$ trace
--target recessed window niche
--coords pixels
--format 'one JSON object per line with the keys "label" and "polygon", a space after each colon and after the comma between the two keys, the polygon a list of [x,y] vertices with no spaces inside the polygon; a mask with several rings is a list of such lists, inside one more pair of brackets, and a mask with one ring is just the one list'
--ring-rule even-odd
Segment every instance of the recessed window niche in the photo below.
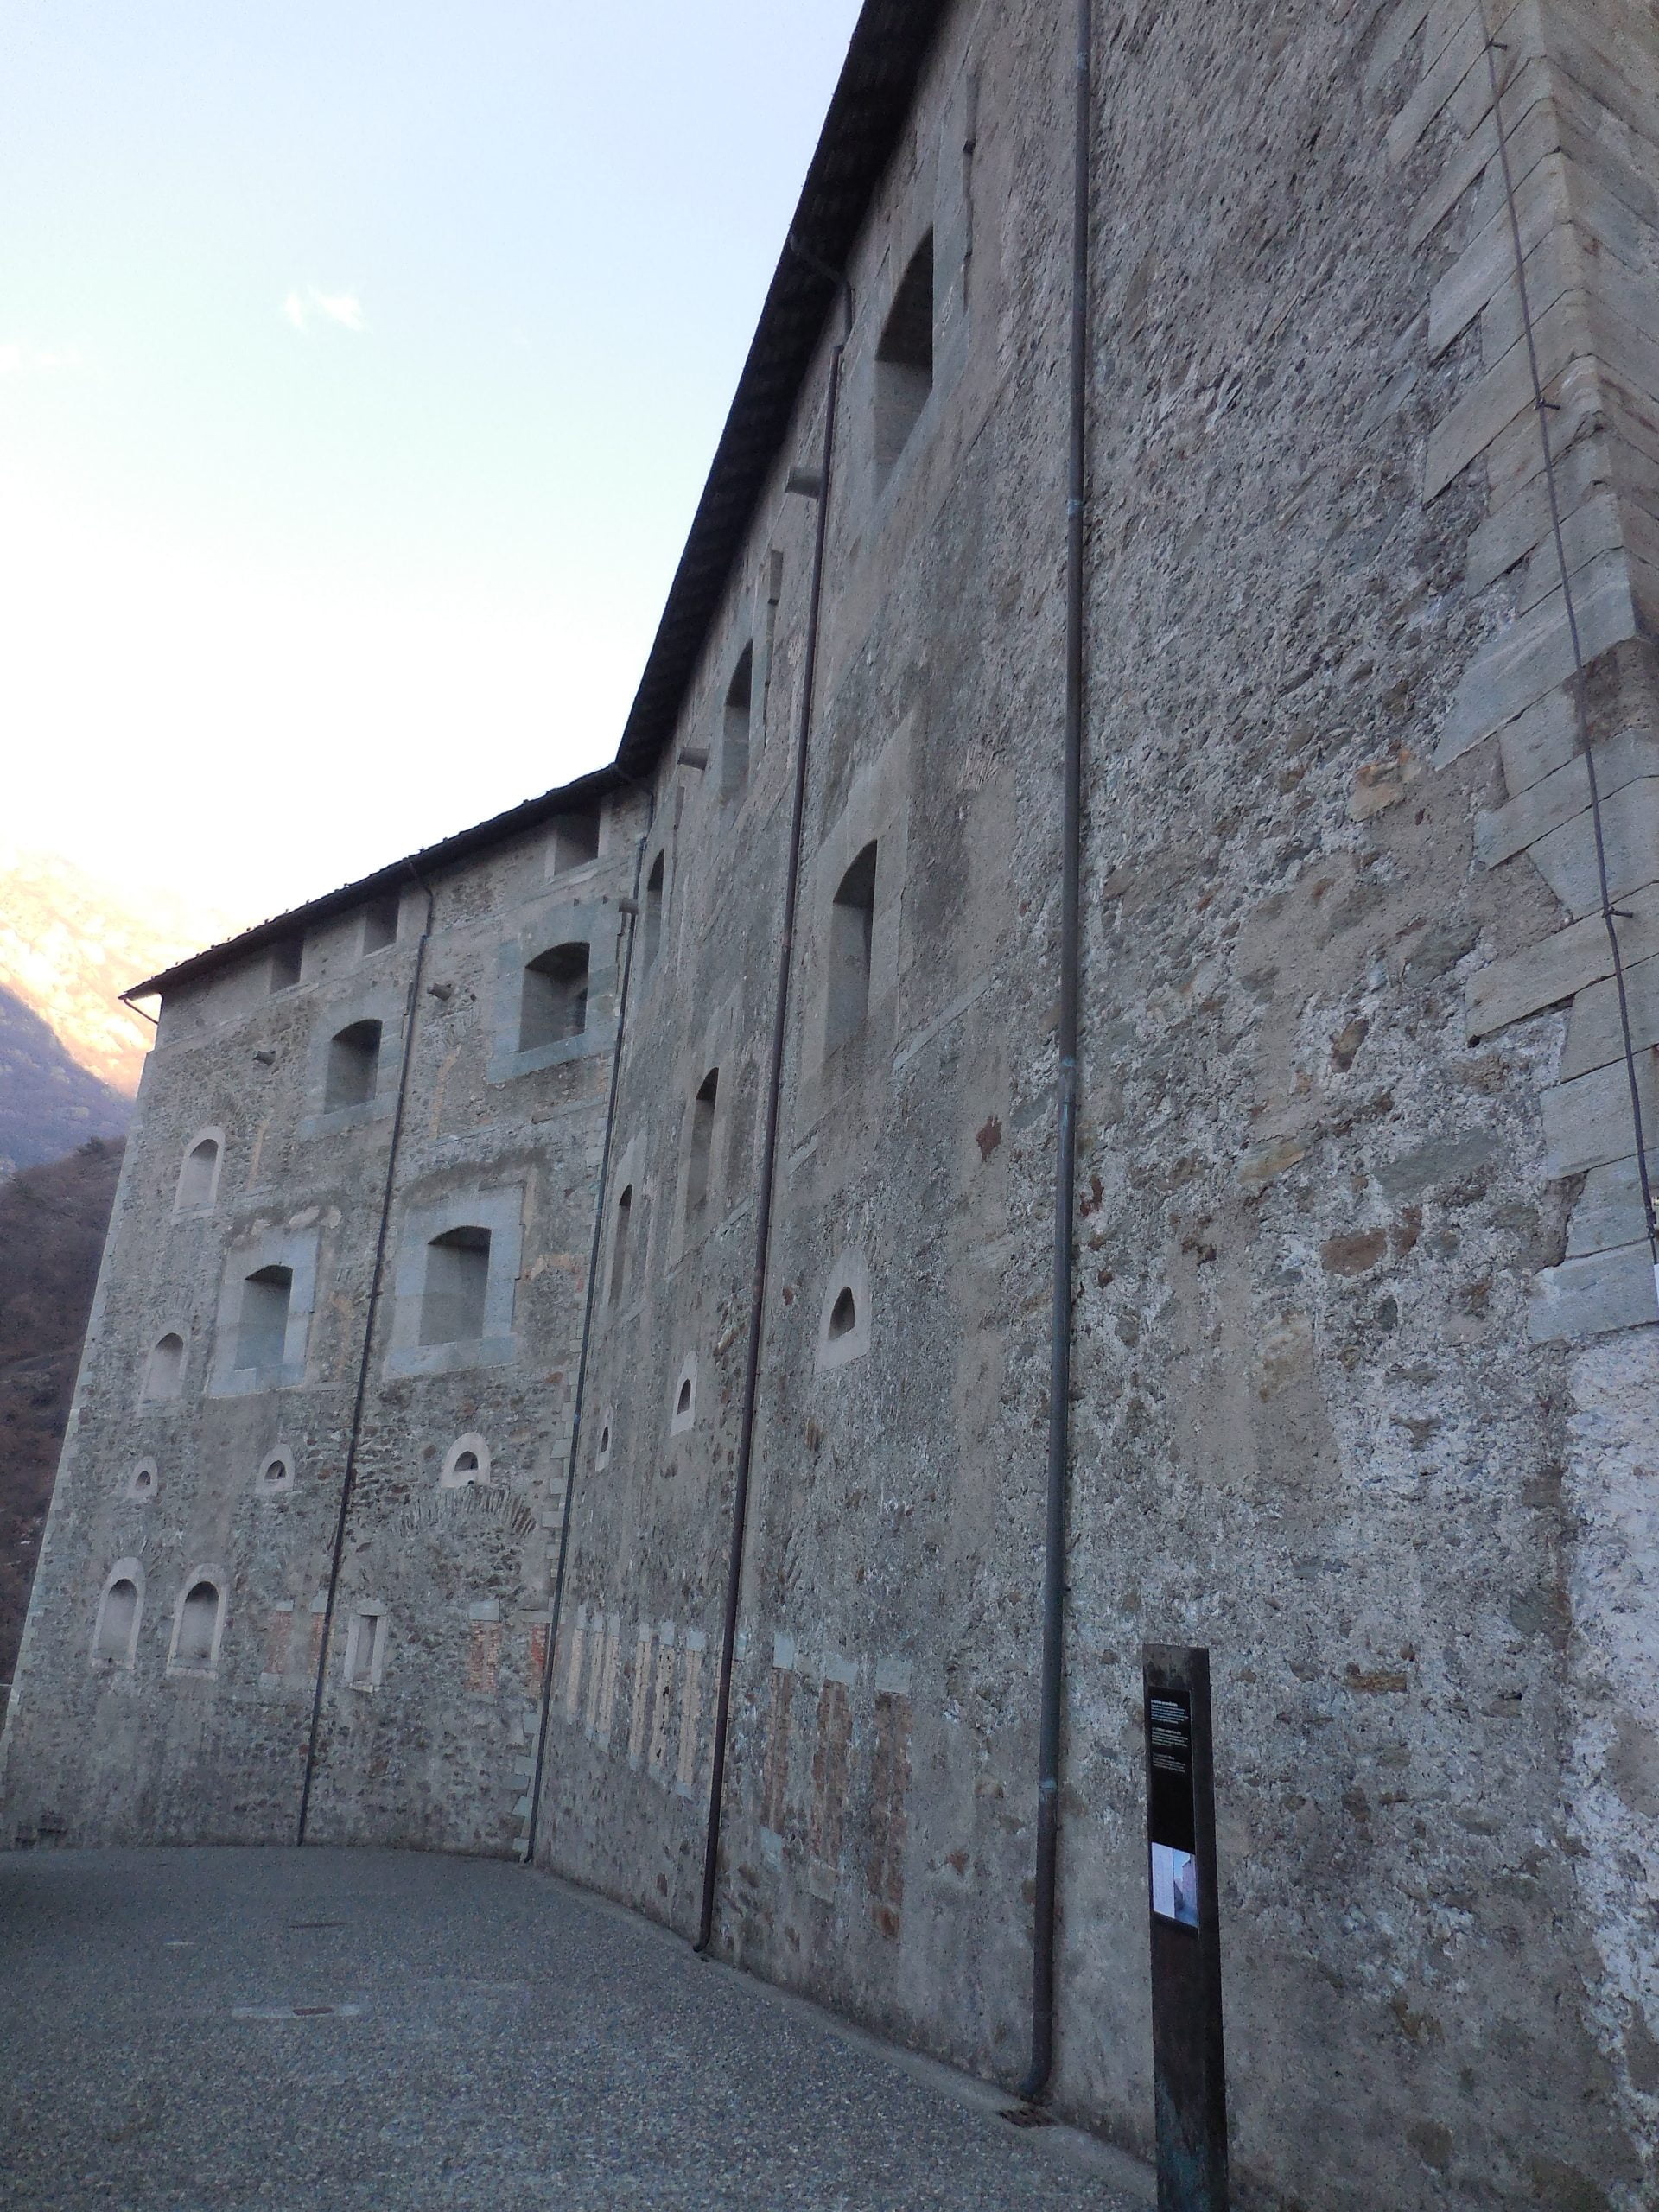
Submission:
{"label": "recessed window niche", "polygon": [[159,1484],[158,1469],[155,1460],[147,1459],[137,1461],[131,1470],[126,1485],[126,1496],[129,1500],[139,1503],[149,1503],[157,1495]]}
{"label": "recessed window niche", "polygon": [[614,1413],[613,1408],[607,1408],[600,1423],[594,1460],[595,1471],[603,1471],[610,1465],[614,1425]]}
{"label": "recessed window niche", "polygon": [[585,942],[561,944],[531,958],[524,969],[520,997],[518,1049],[524,1052],[582,1036],[586,1030],[589,990],[589,947]]}
{"label": "recessed window niche", "polygon": [[695,1426],[697,1372],[695,1355],[688,1355],[677,1380],[673,1395],[669,1433],[671,1436],[686,1433]]}
{"label": "recessed window niche", "polygon": [[874,397],[874,448],[878,484],[885,482],[918,423],[932,388],[934,360],[934,261],[932,232],[930,229],[915,249],[897,288],[876,351]]}
{"label": "recessed window niche", "polygon": [[295,1479],[295,1464],[293,1453],[285,1446],[280,1446],[263,1459],[258,1471],[256,1487],[258,1496],[268,1497],[286,1493],[293,1489]]}
{"label": "recessed window niche", "polygon": [[188,1146],[181,1168],[175,1201],[175,1211],[181,1214],[209,1211],[214,1204],[222,1151],[222,1133],[216,1128],[199,1132]]}
{"label": "recessed window niche", "polygon": [[130,1669],[135,1664],[137,1636],[143,1611],[144,1577],[140,1561],[129,1558],[118,1560],[111,1569],[101,1595],[95,1621],[92,1652],[93,1660]]}
{"label": "recessed window niche", "polygon": [[844,874],[834,896],[830,917],[828,995],[825,1052],[836,1051],[862,1032],[868,1016],[871,980],[878,848],[874,841],[863,848]]}
{"label": "recessed window niche", "polygon": [[752,640],[744,645],[728,683],[721,717],[721,789],[722,798],[734,798],[741,795],[748,778],[753,716],[753,649]]}
{"label": "recessed window niche", "polygon": [[844,1251],[832,1263],[821,1305],[816,1362],[820,1371],[838,1369],[867,1354],[870,1347],[871,1323],[871,1298],[868,1261],[861,1253]]}
{"label": "recessed window niche", "polygon": [[456,1439],[447,1452],[439,1478],[441,1488],[456,1488],[488,1482],[492,1462],[487,1442],[480,1433],[467,1433]]}
{"label": "recessed window niche", "polygon": [[594,861],[599,856],[601,823],[597,810],[562,816],[555,822],[550,858],[553,874],[563,874]]}
{"label": "recessed window niche", "polygon": [[344,1669],[347,1687],[359,1690],[375,1690],[382,1685],[385,1655],[387,1618],[384,1607],[375,1604],[360,1604],[353,1609],[347,1628]]}
{"label": "recessed window niche", "polygon": [[179,1673],[211,1673],[216,1666],[223,1626],[222,1581],[216,1570],[196,1568],[188,1578],[179,1602],[168,1662],[170,1671]]}
{"label": "recessed window niche", "polygon": [[365,909],[362,924],[361,952],[365,957],[396,944],[399,931],[401,899],[398,893],[391,893],[372,902]]}
{"label": "recessed window niche", "polygon": [[162,1402],[176,1400],[181,1390],[185,1357],[185,1341],[179,1332],[171,1332],[162,1336],[153,1347],[147,1360],[142,1394],[146,1402]]}
{"label": "recessed window niche", "polygon": [[384,1027],[379,1020],[366,1019],[351,1023],[331,1037],[327,1057],[323,1109],[326,1113],[365,1104],[373,1099],[377,1089]]}

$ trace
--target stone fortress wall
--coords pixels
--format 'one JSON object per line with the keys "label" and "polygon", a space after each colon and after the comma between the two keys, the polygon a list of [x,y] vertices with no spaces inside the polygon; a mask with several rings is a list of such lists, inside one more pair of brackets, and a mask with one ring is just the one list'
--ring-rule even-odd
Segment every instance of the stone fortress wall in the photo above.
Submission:
{"label": "stone fortress wall", "polygon": [[[1081,1173],[1074,1342],[1058,2105],[1145,2148],[1147,2058],[1139,1649],[1143,1639],[1208,1644],[1214,1669],[1234,2167],[1243,2202],[1635,2207],[1650,2202],[1659,2134],[1659,1811],[1645,1414],[1658,1338],[1577,712],[1571,594],[1637,1072],[1652,1122],[1659,944],[1651,559],[1659,478],[1659,33],[1636,0],[1096,9],[1091,221]],[[430,855],[401,884],[391,942],[385,879],[170,982],[142,1093],[9,1722],[7,1833],[22,1840],[320,1839],[535,1854],[542,1864],[693,1932],[702,1872],[818,506],[833,303],[649,760],[592,780]],[[1067,339],[1071,10],[1028,1],[946,9],[847,257],[855,309],[840,367],[716,1892],[714,1948],[903,2039],[1011,2083],[1023,2069],[1027,2016],[1056,1079]],[[330,1105],[330,1052],[381,1024],[375,1081],[360,1103]],[[180,1195],[193,1147],[219,1146],[212,1191]],[[250,1278],[289,1276],[279,1344]],[[158,1343],[176,1335],[182,1366],[146,1396]],[[1551,528],[1541,429],[1554,455],[1563,561]],[[1510,198],[1545,407],[1535,404]]]}

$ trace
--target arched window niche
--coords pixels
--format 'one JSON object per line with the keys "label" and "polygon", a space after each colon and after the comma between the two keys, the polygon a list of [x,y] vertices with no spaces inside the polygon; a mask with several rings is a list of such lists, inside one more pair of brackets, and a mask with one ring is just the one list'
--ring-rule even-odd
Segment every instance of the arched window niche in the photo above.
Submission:
{"label": "arched window niche", "polygon": [[159,1492],[159,1474],[157,1464],[153,1459],[143,1459],[135,1463],[129,1474],[125,1489],[125,1496],[129,1501],[142,1503],[151,1503]]}
{"label": "arched window niche", "polygon": [[439,1479],[442,1489],[461,1488],[474,1484],[486,1484],[490,1478],[492,1462],[489,1446],[481,1433],[471,1431],[455,1439],[446,1453]]}
{"label": "arched window niche", "polygon": [[374,1099],[378,1087],[383,1038],[383,1025],[378,1020],[363,1019],[350,1023],[331,1037],[326,1058],[323,1111],[331,1112],[366,1105]]}
{"label": "arched window niche", "polygon": [[669,1432],[671,1436],[687,1433],[696,1425],[697,1365],[695,1355],[689,1354],[682,1365],[675,1384],[671,1404]]}
{"label": "arched window niche", "polygon": [[224,1577],[221,1570],[213,1567],[198,1567],[187,1576],[177,1605],[168,1669],[173,1674],[212,1675],[216,1670],[224,1625]]}
{"label": "arched window niche", "polygon": [[263,1498],[285,1495],[295,1487],[296,1465],[294,1454],[286,1445],[279,1445],[260,1462],[256,1484],[257,1494]]}
{"label": "arched window niche", "polygon": [[135,1556],[117,1560],[106,1579],[96,1613],[92,1655],[94,1662],[129,1669],[135,1667],[137,1638],[143,1607],[144,1574],[142,1564]]}
{"label": "arched window niche", "polygon": [[223,1152],[223,1131],[216,1128],[200,1129],[188,1143],[181,1166],[175,1200],[175,1215],[211,1212],[216,1200],[217,1187]]}
{"label": "arched window niche", "polygon": [[828,993],[825,1042],[826,1054],[833,1053],[861,1034],[868,1017],[871,984],[878,849],[874,841],[864,847],[844,874],[834,896],[830,916]]}
{"label": "arched window niche", "polygon": [[142,1389],[143,1398],[148,1403],[161,1403],[176,1401],[181,1393],[186,1351],[184,1337],[178,1332],[168,1332],[157,1340],[148,1355]]}
{"label": "arched window niche", "polygon": [[820,1372],[839,1369],[866,1355],[870,1349],[872,1312],[869,1267],[862,1252],[843,1251],[831,1262],[822,1298],[817,1343],[816,1364]]}
{"label": "arched window niche", "polygon": [[723,798],[734,799],[741,796],[747,784],[749,771],[753,715],[753,641],[745,643],[728,683],[722,711],[721,761],[721,791]]}

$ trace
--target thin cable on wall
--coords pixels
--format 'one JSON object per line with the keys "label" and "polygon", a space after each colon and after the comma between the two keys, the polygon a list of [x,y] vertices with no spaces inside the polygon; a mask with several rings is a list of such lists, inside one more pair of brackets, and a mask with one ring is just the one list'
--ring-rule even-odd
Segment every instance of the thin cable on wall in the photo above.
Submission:
{"label": "thin cable on wall", "polygon": [[1610,893],[1599,780],[1590,733],[1586,675],[1567,558],[1548,417],[1557,404],[1545,399],[1525,276],[1525,257],[1503,111],[1497,56],[1509,48],[1491,36],[1483,0],[1480,16],[1491,96],[1495,128],[1536,420],[1539,427],[1552,533],[1573,658],[1573,685],[1578,743],[1586,764],[1591,806],[1601,916],[1608,939],[1616,988],[1645,1232],[1659,1300],[1659,1231],[1645,1150],[1643,1116],[1623,957],[1617,929],[1618,912]]}

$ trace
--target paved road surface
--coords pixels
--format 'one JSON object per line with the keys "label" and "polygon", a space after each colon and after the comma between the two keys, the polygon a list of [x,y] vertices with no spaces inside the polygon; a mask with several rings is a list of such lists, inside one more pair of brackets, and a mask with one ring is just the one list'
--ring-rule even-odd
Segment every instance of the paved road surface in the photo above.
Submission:
{"label": "paved road surface", "polygon": [[991,2109],[974,2109],[726,1970],[702,1965],[677,1940],[509,1864],[399,1853],[315,1849],[72,1852],[0,1855],[0,2205],[37,2212],[426,2212],[743,2208],[745,2212],[1015,2212],[1058,2207],[1143,2212],[1141,2190],[1122,2196],[1059,2131],[1018,2131]]}

